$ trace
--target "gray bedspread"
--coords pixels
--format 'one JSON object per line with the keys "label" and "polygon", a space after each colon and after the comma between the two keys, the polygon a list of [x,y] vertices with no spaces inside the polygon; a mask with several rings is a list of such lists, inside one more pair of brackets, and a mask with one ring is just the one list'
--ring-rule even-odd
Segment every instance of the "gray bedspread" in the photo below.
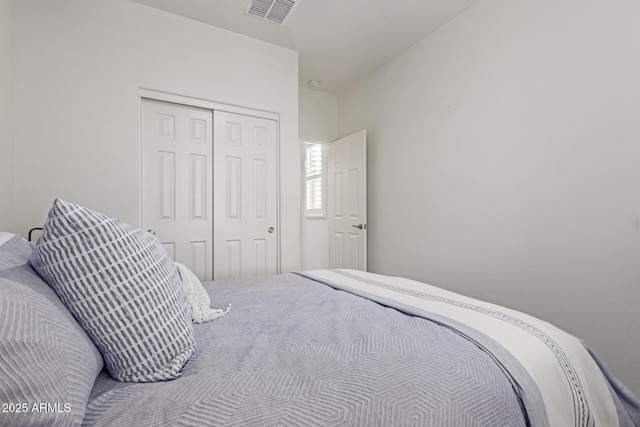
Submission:
{"label": "gray bedspread", "polygon": [[90,426],[382,426],[527,426],[521,404],[509,380],[489,355],[455,332],[430,321],[412,316],[293,274],[261,278],[222,281],[205,284],[215,307],[233,304],[227,315],[212,322],[194,326],[197,345],[196,351],[177,380],[158,383],[123,383],[112,380],[105,371],[100,374],[90,397],[83,425]]}

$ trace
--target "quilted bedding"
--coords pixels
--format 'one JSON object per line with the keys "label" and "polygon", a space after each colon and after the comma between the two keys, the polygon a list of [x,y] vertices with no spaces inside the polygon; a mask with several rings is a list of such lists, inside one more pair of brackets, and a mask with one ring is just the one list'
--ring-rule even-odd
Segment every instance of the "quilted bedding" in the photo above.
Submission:
{"label": "quilted bedding", "polygon": [[425,319],[413,316],[294,274],[252,279],[219,281],[205,284],[214,304],[223,305],[231,303],[233,308],[227,315],[210,323],[195,326],[196,351],[184,368],[182,377],[172,381],[153,383],[124,383],[113,380],[105,371],[99,375],[89,399],[83,426],[149,426],[170,425],[261,426],[284,425],[307,426],[521,426],[529,424],[520,399],[508,377],[492,357],[472,342],[452,330]]}

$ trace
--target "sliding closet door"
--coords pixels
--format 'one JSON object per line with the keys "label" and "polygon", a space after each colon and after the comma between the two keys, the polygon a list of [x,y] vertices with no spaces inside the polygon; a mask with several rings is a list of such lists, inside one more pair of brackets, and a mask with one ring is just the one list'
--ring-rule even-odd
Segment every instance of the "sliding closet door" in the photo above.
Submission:
{"label": "sliding closet door", "polygon": [[215,110],[214,118],[214,279],[271,274],[278,273],[277,172],[277,122],[273,120]]}
{"label": "sliding closet door", "polygon": [[213,274],[212,225],[212,122],[213,114],[211,110],[152,100],[143,99],[142,106],[142,226],[157,236],[173,259],[189,267],[202,280],[211,280]]}

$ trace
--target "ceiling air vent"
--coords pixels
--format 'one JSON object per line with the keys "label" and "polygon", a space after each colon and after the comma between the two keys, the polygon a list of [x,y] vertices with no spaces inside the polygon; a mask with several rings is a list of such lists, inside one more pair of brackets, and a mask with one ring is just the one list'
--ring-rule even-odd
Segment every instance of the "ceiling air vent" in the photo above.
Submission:
{"label": "ceiling air vent", "polygon": [[281,25],[283,25],[300,1],[301,0],[250,0],[245,13]]}

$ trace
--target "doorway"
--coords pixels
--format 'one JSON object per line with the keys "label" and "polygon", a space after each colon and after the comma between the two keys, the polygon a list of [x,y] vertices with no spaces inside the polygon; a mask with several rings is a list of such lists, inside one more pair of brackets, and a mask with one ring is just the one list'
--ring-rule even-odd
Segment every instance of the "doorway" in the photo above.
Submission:
{"label": "doorway", "polygon": [[367,271],[367,226],[366,151],[366,131],[363,130],[328,144],[306,141],[300,142],[301,164],[301,213],[301,257],[303,270],[330,268],[346,268]]}

